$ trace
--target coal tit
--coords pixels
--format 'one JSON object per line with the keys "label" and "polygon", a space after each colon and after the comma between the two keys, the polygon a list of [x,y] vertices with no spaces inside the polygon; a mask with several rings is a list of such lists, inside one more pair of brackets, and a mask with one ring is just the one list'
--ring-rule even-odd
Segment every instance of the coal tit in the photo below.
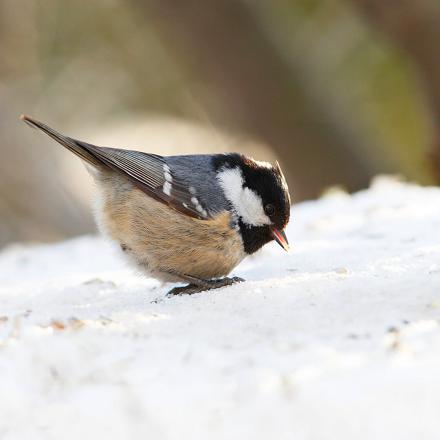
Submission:
{"label": "coal tit", "polygon": [[255,252],[268,242],[275,240],[287,251],[288,243],[284,230],[289,220],[290,212],[290,198],[288,188],[280,166],[258,161],[237,153],[202,155],[161,156],[136,151],[95,146],[60,134],[46,125],[27,116],[20,118],[33,127],[38,128],[85,161],[95,180],[98,191],[96,217],[98,225],[103,232],[118,243],[126,255],[144,272],[162,281],[188,282],[188,286],[171,289],[170,294],[193,293],[225,286],[244,280],[236,277],[225,277],[243,258]]}

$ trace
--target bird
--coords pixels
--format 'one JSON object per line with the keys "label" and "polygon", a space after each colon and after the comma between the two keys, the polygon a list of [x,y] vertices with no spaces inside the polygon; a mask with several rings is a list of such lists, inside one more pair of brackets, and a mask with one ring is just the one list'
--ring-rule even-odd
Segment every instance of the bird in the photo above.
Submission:
{"label": "bird", "polygon": [[196,293],[228,286],[245,280],[239,277],[228,277],[231,271],[247,256],[253,254],[274,239],[285,251],[290,248],[285,232],[290,217],[291,199],[285,177],[278,162],[274,164],[257,160],[239,153],[200,154],[165,156],[132,150],[97,146],[63,135],[43,123],[23,114],[21,119],[32,127],[40,130],[83,160],[96,185],[95,220],[101,232],[118,243],[124,254],[142,272],[163,282],[182,283],[187,285],[174,287],[167,294],[171,296]]}

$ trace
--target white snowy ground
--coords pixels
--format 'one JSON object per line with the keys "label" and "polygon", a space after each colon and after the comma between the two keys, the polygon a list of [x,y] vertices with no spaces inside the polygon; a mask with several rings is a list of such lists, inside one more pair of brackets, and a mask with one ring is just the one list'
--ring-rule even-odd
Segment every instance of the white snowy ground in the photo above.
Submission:
{"label": "white snowy ground", "polygon": [[294,207],[288,234],[293,250],[287,255],[275,244],[239,266],[234,273],[249,280],[244,284],[187,297],[163,298],[169,287],[131,273],[104,239],[84,237],[53,245],[39,246],[14,245],[0,252],[0,440],[21,439],[246,439],[440,439],[440,191],[381,179],[368,190],[351,196],[339,193]]}

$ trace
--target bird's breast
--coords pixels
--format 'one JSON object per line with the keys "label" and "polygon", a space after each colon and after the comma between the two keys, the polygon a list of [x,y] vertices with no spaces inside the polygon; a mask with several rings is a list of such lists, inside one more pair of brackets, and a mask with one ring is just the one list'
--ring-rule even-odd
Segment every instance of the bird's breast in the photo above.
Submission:
{"label": "bird's breast", "polygon": [[203,279],[215,278],[227,275],[245,256],[242,239],[238,231],[231,227],[231,214],[225,210],[209,220],[194,219],[172,209],[166,205],[149,197],[143,192],[124,181],[118,182],[119,176],[114,179],[105,179],[100,185],[100,200],[97,206],[98,223],[104,232],[119,243],[136,263],[160,279],[158,273],[167,272],[184,274]]}

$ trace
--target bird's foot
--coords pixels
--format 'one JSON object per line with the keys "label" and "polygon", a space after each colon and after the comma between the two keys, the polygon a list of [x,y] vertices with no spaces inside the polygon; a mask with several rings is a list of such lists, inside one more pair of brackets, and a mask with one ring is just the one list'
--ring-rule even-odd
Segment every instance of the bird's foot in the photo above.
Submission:
{"label": "bird's foot", "polygon": [[189,295],[201,292],[215,289],[232,285],[233,284],[245,281],[245,280],[239,277],[225,277],[225,278],[209,280],[200,280],[199,279],[200,283],[194,284],[192,283],[182,287],[176,287],[170,290],[167,294],[167,296],[183,295],[185,294]]}

